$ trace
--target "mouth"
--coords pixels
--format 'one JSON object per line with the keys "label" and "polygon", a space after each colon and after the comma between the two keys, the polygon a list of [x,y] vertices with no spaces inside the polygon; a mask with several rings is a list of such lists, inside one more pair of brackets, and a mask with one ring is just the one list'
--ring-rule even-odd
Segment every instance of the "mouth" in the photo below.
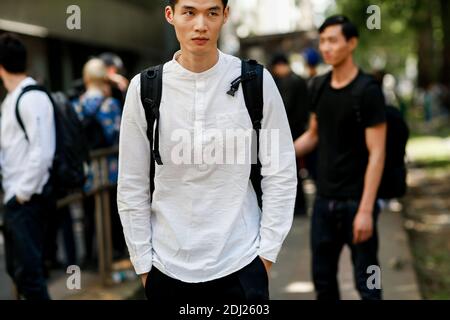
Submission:
{"label": "mouth", "polygon": [[201,46],[206,44],[209,40],[208,38],[204,38],[201,37],[197,38],[193,38],[192,40],[196,45],[200,45]]}

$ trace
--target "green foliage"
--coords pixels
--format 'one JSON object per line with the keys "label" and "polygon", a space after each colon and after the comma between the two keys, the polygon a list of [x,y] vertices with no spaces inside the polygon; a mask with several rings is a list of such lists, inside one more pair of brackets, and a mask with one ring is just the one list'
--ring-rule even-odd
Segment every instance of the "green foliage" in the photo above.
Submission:
{"label": "green foliage", "polygon": [[359,64],[368,71],[372,70],[377,61],[386,62],[385,69],[397,75],[401,74],[404,70],[406,60],[411,54],[415,52],[415,29],[411,27],[414,14],[415,1],[407,0],[397,0],[381,1],[377,2],[381,9],[381,30],[369,30],[366,24],[370,14],[367,13],[367,8],[374,2],[367,0],[336,0],[338,13],[346,14],[358,27],[360,34],[359,46],[355,56]]}
{"label": "green foliage", "polygon": [[[438,79],[442,57],[442,51],[444,39],[443,19],[439,1],[411,0],[381,0],[376,3],[381,8],[381,30],[369,30],[366,25],[367,19],[371,16],[367,12],[367,8],[374,3],[369,0],[336,0],[337,13],[346,14],[358,27],[361,35],[359,48],[356,53],[357,60],[364,68],[371,70],[377,61],[386,61],[385,69],[398,76],[404,72],[405,62],[408,57],[419,59],[433,60],[433,64],[427,64],[425,68],[432,68],[432,70],[419,70],[419,72],[428,72],[434,80]],[[426,50],[427,56],[420,56],[423,52],[419,52],[419,47],[427,44],[421,43],[424,39],[419,37],[419,32],[423,37],[431,39],[432,46]]]}

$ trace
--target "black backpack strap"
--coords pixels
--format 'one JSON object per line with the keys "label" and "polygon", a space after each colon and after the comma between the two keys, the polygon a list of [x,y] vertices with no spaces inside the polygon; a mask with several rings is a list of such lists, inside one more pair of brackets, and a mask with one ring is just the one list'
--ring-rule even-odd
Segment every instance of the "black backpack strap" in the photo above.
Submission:
{"label": "black backpack strap", "polygon": [[256,142],[256,148],[252,147],[252,152],[256,151],[256,154],[252,154],[252,164],[250,176],[250,179],[257,196],[259,206],[262,210],[262,193],[261,182],[262,178],[261,173],[261,163],[259,159],[259,140],[262,120],[263,118],[263,108],[264,104],[263,95],[263,75],[264,67],[253,60],[244,60],[242,63],[242,69],[240,82],[242,82],[243,93],[247,110],[248,110],[256,136],[255,140],[252,139],[252,144]]}
{"label": "black backpack strap", "polygon": [[356,118],[357,123],[361,125],[362,125],[362,121],[361,108],[362,98],[364,94],[365,89],[371,84],[376,84],[376,83],[375,79],[371,76],[361,72],[361,73],[358,77],[357,81],[353,84],[352,91],[353,103],[353,108],[355,112]]}
{"label": "black backpack strap", "polygon": [[29,141],[29,137],[28,136],[22,119],[20,113],[19,107],[21,98],[27,93],[31,91],[41,91],[47,94],[49,98],[53,105],[53,100],[49,93],[48,92],[45,87],[38,85],[30,85],[25,87],[24,87],[18,97],[16,102],[15,111],[16,118],[21,128],[25,135],[26,140]]}
{"label": "black backpack strap", "polygon": [[[161,158],[159,148],[159,110],[162,94],[162,86],[163,64],[150,68],[141,72],[141,99],[144,109],[147,122],[147,134],[150,144],[150,193],[152,196],[154,189],[155,163],[159,165],[163,165]],[[154,129],[156,122],[156,128]]]}

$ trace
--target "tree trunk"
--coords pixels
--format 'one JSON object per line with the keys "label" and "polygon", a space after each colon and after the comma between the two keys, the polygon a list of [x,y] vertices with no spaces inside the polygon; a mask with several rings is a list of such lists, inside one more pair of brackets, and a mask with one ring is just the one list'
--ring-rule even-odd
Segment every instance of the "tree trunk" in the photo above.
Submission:
{"label": "tree trunk", "polygon": [[443,40],[443,45],[442,56],[443,62],[440,79],[445,84],[450,85],[450,0],[440,0],[441,9],[440,7],[443,31],[444,35]]}
{"label": "tree trunk", "polygon": [[434,74],[434,52],[432,20],[432,9],[429,1],[418,1],[416,9],[416,19],[415,17],[417,32],[418,71],[418,85],[422,88],[426,88],[433,82]]}

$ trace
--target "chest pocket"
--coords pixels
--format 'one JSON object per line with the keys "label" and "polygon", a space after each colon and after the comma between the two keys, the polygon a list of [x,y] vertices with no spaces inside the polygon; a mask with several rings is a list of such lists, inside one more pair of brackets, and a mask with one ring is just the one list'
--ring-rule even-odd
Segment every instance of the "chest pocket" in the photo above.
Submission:
{"label": "chest pocket", "polygon": [[217,130],[222,134],[222,145],[217,146],[222,149],[224,153],[225,164],[251,164],[251,149],[252,131],[253,127],[247,110],[244,110],[236,112],[217,114],[216,117]]}
{"label": "chest pocket", "polygon": [[216,121],[217,129],[221,130],[234,129],[252,129],[252,124],[247,110],[240,111],[229,113],[221,113],[216,115]]}

